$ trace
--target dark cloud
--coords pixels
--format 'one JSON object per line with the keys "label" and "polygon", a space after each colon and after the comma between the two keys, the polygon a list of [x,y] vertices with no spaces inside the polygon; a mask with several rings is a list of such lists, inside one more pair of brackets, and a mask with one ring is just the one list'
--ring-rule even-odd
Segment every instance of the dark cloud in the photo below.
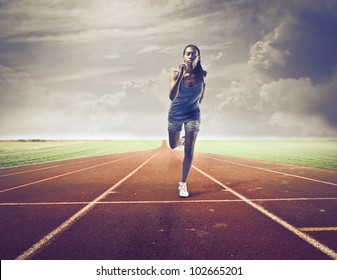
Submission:
{"label": "dark cloud", "polygon": [[[332,14],[329,9],[312,10],[304,6],[293,13],[294,21],[289,27],[290,33],[288,39],[280,43],[281,45],[274,47],[286,49],[291,53],[287,58],[287,67],[283,71],[282,76],[288,78],[310,77],[314,83],[327,82],[332,76],[337,64],[337,19],[336,14]],[[325,5],[323,0],[322,6]]]}

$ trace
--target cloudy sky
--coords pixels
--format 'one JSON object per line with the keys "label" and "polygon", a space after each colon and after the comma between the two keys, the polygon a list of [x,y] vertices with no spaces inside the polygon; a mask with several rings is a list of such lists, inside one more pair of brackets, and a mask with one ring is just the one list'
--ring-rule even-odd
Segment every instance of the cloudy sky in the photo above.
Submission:
{"label": "cloudy sky", "polygon": [[181,62],[183,49],[189,42],[200,46],[202,64],[208,72],[205,96],[202,106],[202,125],[199,137],[205,139],[232,138],[337,138],[337,0],[260,0],[216,0],[212,1],[196,0],[143,0],[135,1],[113,0],[0,0],[0,139],[34,138],[65,139],[167,138],[167,114],[170,103],[168,89],[170,71]]}

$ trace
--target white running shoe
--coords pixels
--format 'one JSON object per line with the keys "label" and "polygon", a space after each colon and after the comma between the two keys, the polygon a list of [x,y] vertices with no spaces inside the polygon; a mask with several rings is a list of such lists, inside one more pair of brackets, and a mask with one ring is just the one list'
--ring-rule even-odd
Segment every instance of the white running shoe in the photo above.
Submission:
{"label": "white running shoe", "polygon": [[187,192],[187,187],[186,182],[180,182],[179,185],[178,189],[179,191],[179,196],[182,197],[188,197],[189,195],[188,190]]}
{"label": "white running shoe", "polygon": [[183,146],[181,147],[185,146],[185,136],[183,136],[180,138],[179,145],[179,146]]}
{"label": "white running shoe", "polygon": [[179,141],[178,145],[176,149],[179,151],[183,151],[184,150],[185,142],[185,136],[182,136]]}

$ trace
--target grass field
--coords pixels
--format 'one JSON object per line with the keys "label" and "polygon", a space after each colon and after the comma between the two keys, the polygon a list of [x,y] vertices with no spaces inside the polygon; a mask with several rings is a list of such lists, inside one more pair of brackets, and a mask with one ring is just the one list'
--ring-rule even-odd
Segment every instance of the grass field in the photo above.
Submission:
{"label": "grass field", "polygon": [[[305,141],[295,140],[283,140],[279,141],[269,140],[264,141],[260,140],[251,141],[245,140],[197,140],[196,145],[196,152],[202,152],[269,161],[324,168],[333,169],[337,170],[337,141],[317,141],[309,140]],[[0,168],[70,159],[121,153],[152,150],[162,146],[162,140],[105,140],[98,140],[96,141],[0,141]]]}
{"label": "grass field", "polygon": [[154,141],[146,140],[142,141],[130,140],[108,140],[104,141],[99,141],[0,141],[0,168],[47,162],[62,160],[88,157],[122,153],[140,151],[145,151],[155,149],[162,145],[162,140]]}
{"label": "grass field", "polygon": [[333,140],[329,141],[313,140],[281,140],[277,141],[273,140],[254,140],[250,141],[246,140],[213,140],[215,141],[198,140],[196,144],[196,151],[200,152],[218,154],[236,157],[248,158],[274,162],[288,163],[291,164],[324,168],[337,170],[337,141]]}

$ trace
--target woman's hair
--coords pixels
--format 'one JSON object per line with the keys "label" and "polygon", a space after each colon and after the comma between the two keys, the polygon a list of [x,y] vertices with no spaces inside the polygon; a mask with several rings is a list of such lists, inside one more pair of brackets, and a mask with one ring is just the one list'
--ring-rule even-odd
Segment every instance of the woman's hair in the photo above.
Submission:
{"label": "woman's hair", "polygon": [[185,55],[186,49],[190,47],[191,47],[197,50],[199,57],[199,59],[197,63],[196,69],[196,73],[198,80],[203,80],[203,79],[207,74],[207,72],[203,70],[202,66],[201,65],[201,55],[200,50],[196,45],[190,44],[186,46],[183,51],[183,55]]}

